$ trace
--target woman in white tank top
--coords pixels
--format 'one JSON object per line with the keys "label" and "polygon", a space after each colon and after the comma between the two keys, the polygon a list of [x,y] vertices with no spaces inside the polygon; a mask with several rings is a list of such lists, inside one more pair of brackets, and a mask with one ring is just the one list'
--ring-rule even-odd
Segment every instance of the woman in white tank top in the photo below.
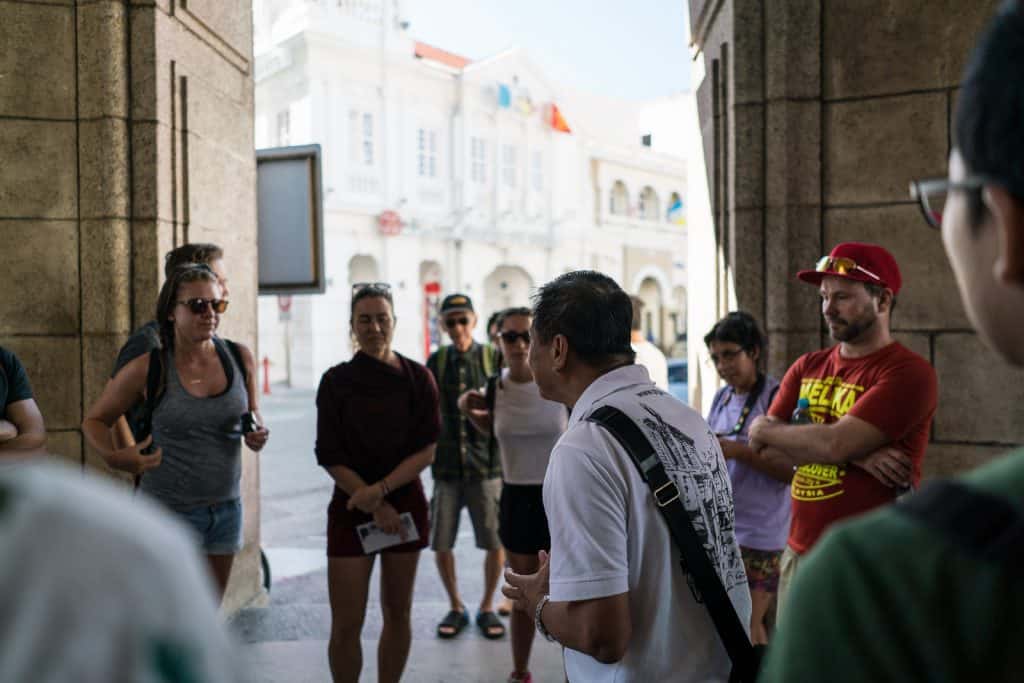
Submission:
{"label": "woman in white tank top", "polygon": [[[499,444],[503,473],[503,484],[499,522],[499,533],[512,570],[521,574],[534,574],[539,568],[538,552],[550,550],[550,540],[542,497],[542,486],[552,448],[566,429],[568,416],[564,405],[542,399],[527,362],[530,340],[531,311],[527,308],[513,308],[503,312],[498,321],[499,345],[508,367],[489,380],[485,391],[471,390],[459,398],[459,406],[479,431],[493,433]],[[514,610],[511,616],[511,641],[514,669],[508,681],[532,681],[527,664],[534,634],[533,616]]]}

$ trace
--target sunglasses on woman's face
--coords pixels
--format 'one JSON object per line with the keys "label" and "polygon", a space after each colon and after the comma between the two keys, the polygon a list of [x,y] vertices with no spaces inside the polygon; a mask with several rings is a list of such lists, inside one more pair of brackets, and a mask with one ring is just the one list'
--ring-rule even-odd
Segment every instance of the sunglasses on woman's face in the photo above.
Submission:
{"label": "sunglasses on woman's face", "polygon": [[515,344],[520,338],[528,346],[530,343],[530,333],[527,331],[522,332],[510,331],[505,331],[500,333],[500,338],[506,343],[510,345]]}
{"label": "sunglasses on woman's face", "polygon": [[225,312],[229,304],[229,300],[219,299],[192,298],[192,299],[176,301],[177,304],[187,306],[192,313],[198,315],[206,312],[208,305],[216,314],[221,314]]}
{"label": "sunglasses on woman's face", "polygon": [[462,316],[464,317],[452,318],[446,318],[445,323],[446,327],[453,328],[457,326],[468,326],[470,321],[468,317]]}

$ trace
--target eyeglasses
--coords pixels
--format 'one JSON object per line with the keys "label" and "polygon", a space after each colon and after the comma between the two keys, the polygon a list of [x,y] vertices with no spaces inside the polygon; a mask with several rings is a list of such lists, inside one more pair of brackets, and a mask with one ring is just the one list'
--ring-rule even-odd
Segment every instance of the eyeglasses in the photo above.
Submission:
{"label": "eyeglasses", "polygon": [[986,184],[993,184],[991,180],[981,176],[970,176],[959,182],[953,182],[945,178],[915,180],[910,183],[910,196],[917,200],[922,214],[928,225],[936,229],[940,229],[945,205],[949,192],[953,190],[959,190],[979,193]]}
{"label": "eyeglasses", "polygon": [[207,306],[211,307],[214,312],[218,314],[222,314],[228,309],[229,300],[219,299],[192,298],[192,299],[176,301],[176,304],[187,306],[193,314],[199,315],[203,313],[207,310]]}
{"label": "eyeglasses", "polygon": [[391,290],[390,284],[385,282],[360,282],[352,284],[351,292],[353,296],[364,289],[382,290],[389,293]]}
{"label": "eyeglasses", "polygon": [[859,271],[880,282],[882,281],[879,276],[857,264],[854,260],[846,257],[839,257],[823,256],[816,264],[815,269],[817,272],[832,273],[839,275],[848,275],[855,271]]}
{"label": "eyeglasses", "polygon": [[468,317],[464,316],[462,317],[454,318],[449,318],[445,319],[445,326],[449,328],[453,328],[457,326],[468,326],[470,321]]}
{"label": "eyeglasses", "polygon": [[515,344],[520,338],[528,346],[530,343],[530,333],[527,331],[521,332],[511,331],[507,331],[501,332],[499,336],[504,342],[510,345]]}

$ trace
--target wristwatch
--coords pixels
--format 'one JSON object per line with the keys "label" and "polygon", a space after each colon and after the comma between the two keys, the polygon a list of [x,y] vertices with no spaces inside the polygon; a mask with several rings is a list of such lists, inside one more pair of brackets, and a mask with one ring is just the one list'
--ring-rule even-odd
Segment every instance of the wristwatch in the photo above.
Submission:
{"label": "wristwatch", "polygon": [[542,635],[548,642],[557,642],[556,638],[551,635],[545,627],[541,618],[543,608],[549,601],[549,595],[545,593],[538,602],[535,611],[535,625],[536,631]]}

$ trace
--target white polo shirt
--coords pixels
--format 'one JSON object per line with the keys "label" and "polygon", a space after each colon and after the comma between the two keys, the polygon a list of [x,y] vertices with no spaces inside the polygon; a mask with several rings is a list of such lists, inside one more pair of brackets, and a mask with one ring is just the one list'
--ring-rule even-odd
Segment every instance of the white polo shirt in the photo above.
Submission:
{"label": "white polo shirt", "polygon": [[583,653],[565,648],[565,663],[569,680],[575,683],[679,681],[727,681],[732,665],[704,605],[696,602],[679,567],[679,553],[645,483],[630,458],[605,429],[584,419],[597,407],[612,404],[634,419],[654,445],[667,471],[681,491],[686,505],[743,624],[748,627],[751,607],[747,581],[736,538],[732,493],[728,471],[716,438],[700,415],[654,385],[643,366],[631,365],[608,372],[589,386],[573,408],[568,429],[553,449],[544,484],[544,502],[551,533],[550,600],[560,602],[602,598],[628,592],[633,633],[624,658],[615,664],[603,664]]}

